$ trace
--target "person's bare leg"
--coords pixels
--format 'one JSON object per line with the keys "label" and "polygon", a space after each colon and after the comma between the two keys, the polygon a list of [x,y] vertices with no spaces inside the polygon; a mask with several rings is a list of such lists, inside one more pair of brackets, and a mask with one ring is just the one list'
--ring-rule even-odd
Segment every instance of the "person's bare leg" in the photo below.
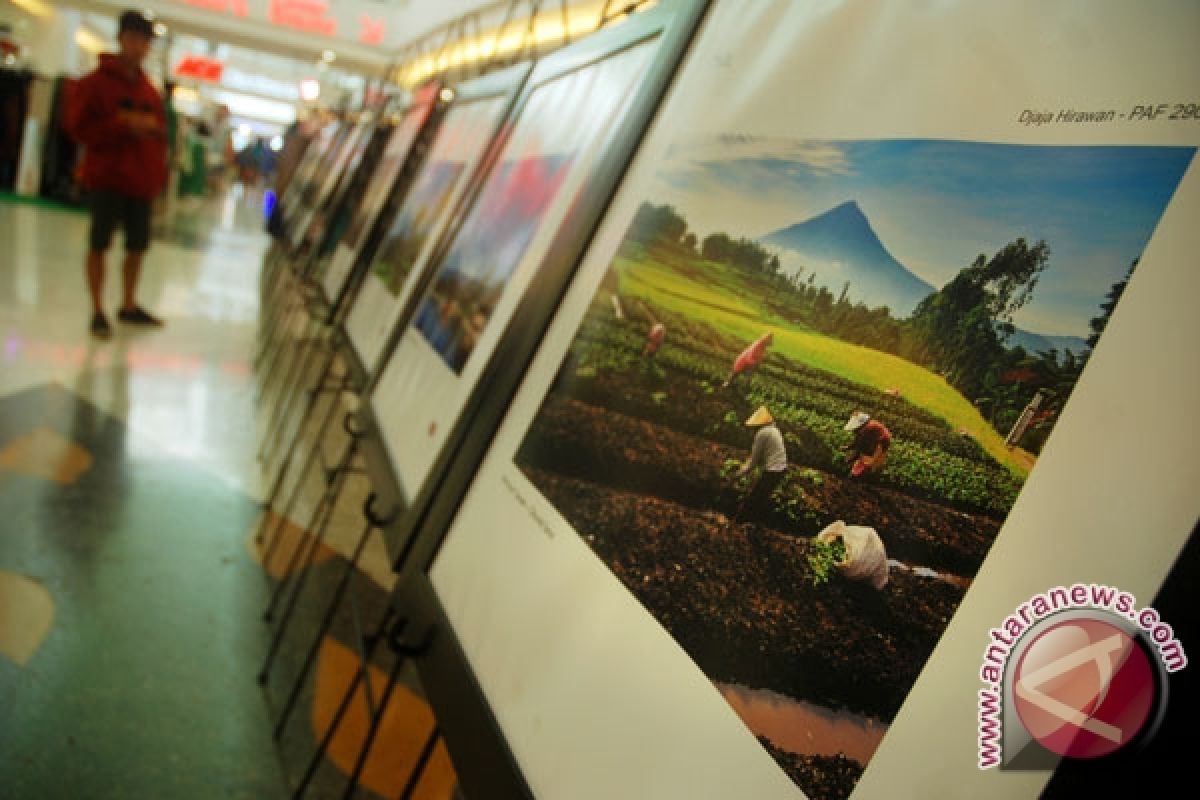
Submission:
{"label": "person's bare leg", "polygon": [[145,311],[136,303],[136,294],[144,255],[144,251],[126,251],[123,267],[123,300],[117,315],[119,321],[136,325],[155,327],[163,326],[162,320]]}
{"label": "person's bare leg", "polygon": [[103,313],[103,290],[105,274],[105,253],[101,251],[88,251],[85,261],[85,273],[93,305],[94,313]]}
{"label": "person's bare leg", "polygon": [[139,279],[144,253],[127,251],[125,255],[123,266],[123,297],[121,311],[131,311],[137,308],[136,297],[136,291]]}

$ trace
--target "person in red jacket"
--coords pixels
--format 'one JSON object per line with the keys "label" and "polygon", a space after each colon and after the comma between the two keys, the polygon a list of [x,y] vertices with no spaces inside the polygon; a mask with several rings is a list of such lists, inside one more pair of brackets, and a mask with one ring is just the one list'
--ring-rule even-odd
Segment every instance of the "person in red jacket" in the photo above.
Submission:
{"label": "person in red jacket", "polygon": [[80,81],[67,108],[66,130],[85,147],[80,180],[90,193],[91,225],[85,271],[93,305],[92,334],[102,339],[111,336],[111,329],[103,307],[105,255],[117,226],[124,228],[123,300],[117,316],[120,321],[136,325],[159,326],[163,323],[138,305],[135,298],[142,262],[149,243],[152,200],[164,189],[167,177],[167,148],[165,112],[162,98],[140,68],[154,41],[153,23],[138,11],[125,11],[119,18],[118,33],[119,53],[101,55],[98,67]]}
{"label": "person in red jacket", "polygon": [[655,323],[651,328],[647,336],[643,351],[643,358],[652,359],[659,349],[665,339],[666,331],[665,326],[661,323]]}
{"label": "person in red jacket", "polygon": [[853,459],[850,471],[851,477],[857,478],[867,474],[879,472],[885,464],[892,439],[891,433],[883,423],[870,417],[866,412],[855,411],[844,426],[844,430],[854,434],[853,440],[847,447],[848,454]]}
{"label": "person in red jacket", "polygon": [[722,384],[722,388],[728,388],[739,375],[748,375],[756,369],[766,356],[766,351],[773,341],[773,333],[768,331],[743,350],[735,360],[729,376]]}

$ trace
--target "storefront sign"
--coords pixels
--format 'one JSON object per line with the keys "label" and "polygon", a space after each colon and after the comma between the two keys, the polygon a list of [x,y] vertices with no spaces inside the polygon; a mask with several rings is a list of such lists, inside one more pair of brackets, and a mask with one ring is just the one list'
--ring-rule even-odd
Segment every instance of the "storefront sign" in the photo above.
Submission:
{"label": "storefront sign", "polygon": [[188,78],[213,83],[221,83],[224,66],[219,60],[197,55],[188,55],[183,57],[174,69],[174,74],[180,78]]}
{"label": "storefront sign", "polygon": [[276,25],[293,28],[303,32],[326,36],[335,36],[337,31],[337,21],[327,16],[328,4],[325,0],[271,0],[268,10],[268,20]]}
{"label": "storefront sign", "polygon": [[227,12],[240,17],[244,17],[248,16],[247,0],[182,0],[186,5],[217,12]]}
{"label": "storefront sign", "polygon": [[[355,17],[335,13],[328,0],[181,0],[186,5],[207,11],[243,18],[260,18],[273,25],[293,29],[304,33],[327,37],[337,37],[340,29],[344,35],[349,33],[350,23]],[[383,45],[386,32],[386,17],[363,13],[357,15],[358,27],[356,37],[362,43],[372,45]]]}

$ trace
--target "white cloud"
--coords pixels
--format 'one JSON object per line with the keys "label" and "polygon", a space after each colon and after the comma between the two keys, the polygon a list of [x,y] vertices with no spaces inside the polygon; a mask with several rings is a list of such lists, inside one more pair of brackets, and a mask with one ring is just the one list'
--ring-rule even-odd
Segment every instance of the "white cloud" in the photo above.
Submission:
{"label": "white cloud", "polygon": [[[696,163],[770,159],[793,163],[821,175],[847,175],[854,171],[841,145],[837,143],[762,137],[738,134],[717,135],[699,135],[676,142],[671,148],[668,156],[670,161]],[[793,166],[791,174],[798,174]]]}

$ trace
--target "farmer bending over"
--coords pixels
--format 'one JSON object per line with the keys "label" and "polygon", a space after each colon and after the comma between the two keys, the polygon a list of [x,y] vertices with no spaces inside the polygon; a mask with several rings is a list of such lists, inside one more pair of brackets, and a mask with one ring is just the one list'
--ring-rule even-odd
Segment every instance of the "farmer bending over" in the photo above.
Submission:
{"label": "farmer bending over", "polygon": [[773,332],[766,332],[739,354],[735,360],[730,374],[723,384],[722,388],[728,388],[737,376],[743,374],[748,374],[758,367],[765,357],[767,347],[773,343]]}
{"label": "farmer bending over", "polygon": [[652,359],[660,348],[665,338],[666,332],[665,326],[661,323],[655,323],[650,330],[647,336],[642,355],[647,359]]}
{"label": "farmer bending over", "polygon": [[745,510],[757,508],[767,504],[772,493],[780,484],[785,476],[788,465],[783,437],[772,416],[766,406],[762,406],[744,423],[750,427],[757,427],[750,454],[736,474],[739,478],[745,476],[752,468],[761,467],[761,473],[758,480],[740,504],[734,516],[734,521],[739,520]]}
{"label": "farmer bending over", "polygon": [[853,440],[847,449],[853,461],[850,472],[851,477],[859,477],[866,473],[879,472],[885,464],[892,437],[887,427],[880,422],[872,419],[868,413],[855,411],[844,427],[846,431],[854,433]]}

